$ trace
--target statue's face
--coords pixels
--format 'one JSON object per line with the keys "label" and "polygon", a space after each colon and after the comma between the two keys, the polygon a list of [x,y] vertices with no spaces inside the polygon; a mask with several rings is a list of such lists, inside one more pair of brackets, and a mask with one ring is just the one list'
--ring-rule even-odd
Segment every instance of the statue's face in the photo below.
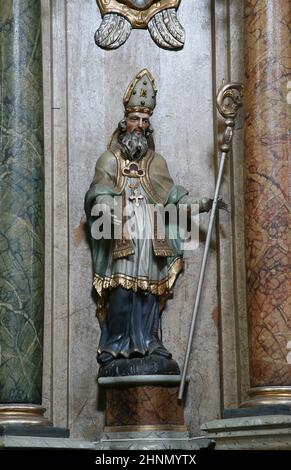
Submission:
{"label": "statue's face", "polygon": [[136,9],[140,9],[140,10],[148,8],[153,4],[157,2],[157,0],[117,0],[118,3],[121,3],[126,5],[132,8]]}
{"label": "statue's face", "polygon": [[146,113],[134,112],[135,113],[130,113],[126,118],[127,131],[132,134],[133,130],[139,136],[140,136],[148,129],[150,124],[149,120],[150,116]]}

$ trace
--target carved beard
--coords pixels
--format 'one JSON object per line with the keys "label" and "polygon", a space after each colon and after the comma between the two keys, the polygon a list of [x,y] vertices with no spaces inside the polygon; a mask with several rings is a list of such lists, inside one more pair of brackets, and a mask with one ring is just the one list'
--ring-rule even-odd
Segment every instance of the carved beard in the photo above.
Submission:
{"label": "carved beard", "polygon": [[138,136],[134,131],[131,133],[127,132],[122,136],[120,136],[120,143],[122,150],[126,157],[130,160],[139,160],[145,155],[148,150],[148,143],[147,139],[144,135]]}

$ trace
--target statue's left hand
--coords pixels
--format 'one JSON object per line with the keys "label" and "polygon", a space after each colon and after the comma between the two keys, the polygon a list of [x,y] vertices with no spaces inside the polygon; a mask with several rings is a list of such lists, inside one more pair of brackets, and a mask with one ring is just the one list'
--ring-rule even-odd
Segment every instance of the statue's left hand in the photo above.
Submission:
{"label": "statue's left hand", "polygon": [[231,212],[230,208],[230,204],[226,203],[221,196],[218,199],[218,206],[217,204],[218,209],[220,209],[224,210],[229,213]]}
{"label": "statue's left hand", "polygon": [[[203,198],[201,201],[203,210],[200,212],[208,212],[211,210],[213,203],[213,199],[207,198]],[[230,212],[229,204],[226,203],[221,196],[218,199],[218,201],[217,208],[220,209]]]}

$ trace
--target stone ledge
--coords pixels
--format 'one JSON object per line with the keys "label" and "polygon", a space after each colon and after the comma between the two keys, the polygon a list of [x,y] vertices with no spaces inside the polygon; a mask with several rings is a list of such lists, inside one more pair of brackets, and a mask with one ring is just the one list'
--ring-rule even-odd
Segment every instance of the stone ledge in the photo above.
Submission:
{"label": "stone ledge", "polygon": [[93,442],[71,439],[35,437],[13,436],[0,436],[0,450],[7,448],[30,449],[53,449],[82,450],[102,451],[109,450],[169,450],[173,449],[178,450],[190,450],[213,449],[215,445],[214,441],[207,437],[196,437],[190,438],[184,433],[148,433],[122,433],[122,435],[116,433],[113,435],[104,435],[99,441]]}
{"label": "stone ledge", "polygon": [[269,429],[281,428],[290,427],[291,431],[291,415],[266,415],[264,416],[257,416],[237,418],[232,418],[217,420],[210,421],[201,426],[201,431],[210,432],[217,432],[239,430]]}
{"label": "stone ledge", "polygon": [[234,418],[217,420],[205,423],[201,428],[202,432],[206,433],[205,436],[216,441],[216,450],[291,450],[291,416],[285,415],[271,415],[269,416],[263,416],[239,418]]}
{"label": "stone ledge", "polygon": [[0,436],[0,449],[4,448],[43,449],[79,449],[96,450],[96,443],[87,441],[78,440],[67,438],[57,438],[22,436]]}
{"label": "stone ledge", "polygon": [[188,432],[182,432],[157,431],[153,432],[140,432],[104,433],[99,441],[97,449],[104,450],[186,450],[193,450],[212,449],[216,446],[214,440],[208,437],[203,436],[189,437]]}

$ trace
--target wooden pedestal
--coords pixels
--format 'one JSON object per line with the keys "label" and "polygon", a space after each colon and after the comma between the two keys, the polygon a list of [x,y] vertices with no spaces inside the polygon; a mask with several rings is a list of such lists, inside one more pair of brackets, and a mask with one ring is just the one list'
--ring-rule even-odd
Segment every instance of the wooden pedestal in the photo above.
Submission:
{"label": "wooden pedestal", "polygon": [[105,425],[104,432],[118,432],[167,431],[186,432],[184,421],[184,406],[182,401],[178,401],[179,380],[180,376],[141,376],[137,377],[129,377],[106,379],[99,379],[100,385],[106,386],[106,406]]}

